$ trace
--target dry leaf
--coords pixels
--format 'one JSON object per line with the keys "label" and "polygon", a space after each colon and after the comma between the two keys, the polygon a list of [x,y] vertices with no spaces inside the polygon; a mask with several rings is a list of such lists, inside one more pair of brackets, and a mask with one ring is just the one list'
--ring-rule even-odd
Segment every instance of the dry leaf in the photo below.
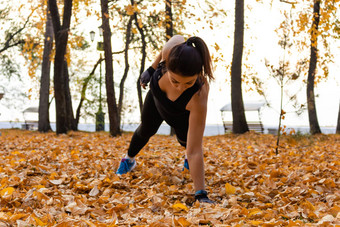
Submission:
{"label": "dry leaf", "polygon": [[[106,132],[71,132],[66,135],[59,135],[12,129],[1,129],[0,144],[0,211],[0,225],[17,226],[123,226],[196,226],[200,225],[221,226],[262,226],[266,227],[279,226],[331,226],[339,224],[340,215],[338,182],[340,135],[316,135],[305,137],[282,135],[279,155],[275,155],[275,136],[259,134],[252,132],[240,135],[225,135],[203,138],[206,184],[209,198],[217,202],[216,206],[194,202],[194,190],[193,183],[188,172],[182,172],[184,157],[184,150],[173,137],[159,135],[155,135],[136,157],[137,165],[136,170],[119,178],[115,173],[122,156],[128,148],[133,133],[124,133],[118,137],[112,137]],[[131,6],[131,12],[138,10]]]}
{"label": "dry leaf", "polygon": [[181,203],[177,203],[172,206],[175,210],[180,211],[184,210],[185,211],[189,210],[188,209],[187,206]]}
{"label": "dry leaf", "polygon": [[226,194],[231,195],[231,194],[235,194],[236,192],[236,188],[228,183],[227,184],[226,182],[225,187]]}
{"label": "dry leaf", "polygon": [[9,187],[2,189],[0,192],[0,194],[1,198],[5,199],[10,198],[15,190],[13,187]]}

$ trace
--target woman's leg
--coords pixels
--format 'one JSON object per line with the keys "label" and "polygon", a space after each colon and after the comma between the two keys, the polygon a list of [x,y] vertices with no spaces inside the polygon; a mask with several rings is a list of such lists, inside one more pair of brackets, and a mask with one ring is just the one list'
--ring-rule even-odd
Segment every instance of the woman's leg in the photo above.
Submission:
{"label": "woman's leg", "polygon": [[[174,127],[175,132],[177,139],[177,140],[180,144],[182,146],[185,148],[186,148],[187,142],[188,123],[187,121],[186,121],[182,121],[181,124],[176,124],[177,127]],[[184,163],[182,171],[186,170],[185,169],[189,170],[189,164],[187,159],[187,155],[185,155]]]}
{"label": "woman's leg", "polygon": [[181,145],[186,148],[187,139],[188,127],[188,119],[185,117],[183,117],[183,118],[175,120],[172,120],[174,121],[170,123],[173,125],[170,125],[174,128],[177,139],[177,140],[180,144]]}
{"label": "woman's leg", "polygon": [[142,112],[141,119],[141,123],[134,133],[131,140],[130,145],[128,149],[128,156],[131,157],[135,157],[139,152],[147,143],[152,136],[157,132],[163,120],[158,111],[155,105],[153,96],[151,92],[149,91],[146,96]]}

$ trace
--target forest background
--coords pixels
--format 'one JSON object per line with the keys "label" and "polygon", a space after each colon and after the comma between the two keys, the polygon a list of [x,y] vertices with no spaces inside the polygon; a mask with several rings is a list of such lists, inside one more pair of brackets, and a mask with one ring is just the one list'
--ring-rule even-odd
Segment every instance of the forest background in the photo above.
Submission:
{"label": "forest background", "polygon": [[[339,40],[339,1],[254,1],[249,5],[240,0],[236,0],[235,5],[228,1],[126,1],[48,0],[51,18],[47,17],[47,1],[27,0],[22,4],[15,1],[0,1],[1,37],[0,43],[1,71],[1,93],[5,93],[0,103],[9,108],[11,117],[39,98],[43,97],[45,111],[39,118],[49,119],[46,110],[56,114],[57,132],[42,133],[25,130],[0,129],[0,226],[126,226],[130,225],[171,226],[322,226],[340,225],[339,168],[339,135],[323,135],[315,128],[311,129],[311,135],[282,135],[280,145],[274,136],[245,131],[243,118],[236,120],[237,133],[203,138],[207,191],[216,204],[201,204],[194,202],[192,181],[187,171],[182,171],[184,152],[174,137],[155,135],[143,149],[138,157],[136,170],[121,178],[115,174],[120,160],[129,145],[132,133],[119,133],[119,123],[137,120],[142,92],[134,95],[139,76],[160,50],[165,41],[173,34],[198,35],[206,40],[212,53],[217,80],[212,84],[210,105],[216,103],[215,111],[230,100],[240,103],[233,95],[243,90],[245,100],[262,98],[267,101],[267,108],[275,110],[274,118],[286,124],[292,115],[302,113],[313,104],[307,103],[306,90],[315,85],[317,90],[309,98],[316,97],[318,113],[325,110],[322,121],[336,122],[339,102],[338,52]],[[110,132],[80,132],[72,131],[75,121],[81,118],[94,122],[94,116],[102,110],[109,113],[114,106],[114,120],[110,119]],[[96,50],[97,43],[104,46],[104,53]],[[242,82],[243,88],[232,83],[235,78]],[[102,37],[96,30],[100,25],[104,30]],[[95,39],[91,42],[90,31],[95,31]],[[112,54],[108,53],[111,42],[113,47]],[[314,117],[312,127],[319,125]],[[245,54],[241,56],[235,57],[240,50]],[[210,118],[220,118],[210,112]],[[242,116],[242,109],[235,113]],[[48,73],[44,73],[51,62]]]}
{"label": "forest background", "polygon": [[[310,53],[310,31],[311,31],[313,2],[309,1],[294,2],[284,1],[255,1],[245,5],[244,53],[242,70],[243,94],[246,101],[265,100],[266,104],[262,111],[262,121],[268,125],[277,125],[280,113],[280,86],[275,75],[275,68],[279,69],[284,61],[286,65],[286,80],[284,88],[284,125],[308,125],[306,93],[307,66]],[[18,7],[14,7],[6,1],[1,3],[1,18],[2,48],[1,56],[2,60],[0,89],[6,94],[1,101],[2,109],[1,121],[22,121],[22,111],[29,106],[37,106],[39,102],[39,93],[46,21],[46,1],[30,1]],[[112,34],[114,80],[117,99],[121,97],[121,124],[139,123],[139,113],[136,84],[142,67],[141,40],[138,25],[128,20],[136,13],[139,17],[138,24],[144,29],[147,40],[145,66],[149,65],[166,41],[165,28],[167,23],[164,4],[160,4],[150,1],[132,2],[122,2],[110,1],[109,6]],[[235,9],[235,2],[211,1],[175,1],[172,6],[172,20],[175,34],[182,34],[186,37],[194,35],[202,37],[207,43],[213,56],[216,80],[211,85],[207,124],[221,124],[219,109],[225,104],[231,101],[230,75],[233,50],[233,41]],[[99,35],[98,28],[101,24],[100,3],[95,1],[74,1],[73,16],[69,33],[67,57],[70,79],[70,87],[74,111],[82,100],[82,107],[79,111],[80,122],[95,122],[96,115],[101,104],[107,114],[106,94],[104,83],[105,66],[101,64],[102,71],[97,63],[104,52],[97,50],[97,45],[103,38]],[[318,64],[315,82],[316,88],[315,95],[320,125],[335,127],[337,122],[339,101],[339,77],[337,73],[340,68],[335,59],[339,59],[339,21],[338,2],[334,0],[332,6],[326,0],[321,7],[321,17],[318,51]],[[55,122],[55,108],[52,85],[50,89],[50,121]],[[131,35],[128,51],[124,51],[127,46],[126,37],[128,25]],[[289,45],[282,47],[283,37],[288,37]],[[86,96],[82,96],[85,81],[87,81]],[[90,36],[90,31],[95,31],[94,41]],[[12,43],[7,43],[9,37],[13,38]],[[59,5],[61,13],[63,5],[61,1]],[[52,66],[53,62],[53,49],[51,55]],[[100,81],[100,71],[103,75]],[[123,87],[121,93],[119,85]]]}

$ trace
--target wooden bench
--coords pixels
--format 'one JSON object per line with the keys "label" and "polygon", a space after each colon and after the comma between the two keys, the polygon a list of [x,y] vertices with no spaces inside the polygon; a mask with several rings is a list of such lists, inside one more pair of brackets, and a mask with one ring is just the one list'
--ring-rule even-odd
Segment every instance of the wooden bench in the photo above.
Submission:
{"label": "wooden bench", "polygon": [[25,122],[21,127],[25,130],[38,130],[38,106],[27,107],[23,112],[23,114]]}
{"label": "wooden bench", "polygon": [[[264,133],[264,128],[261,119],[261,108],[265,105],[265,101],[247,101],[249,102],[244,102],[244,108],[248,126],[249,130],[255,131],[260,133]],[[230,132],[232,132],[233,123],[232,122],[232,107],[231,103],[228,103],[220,109],[221,113],[222,120],[225,132],[225,133]]]}
{"label": "wooden bench", "polygon": [[28,121],[26,120],[24,124],[21,125],[22,129],[25,130],[37,130],[38,128],[38,121]]}
{"label": "wooden bench", "polygon": [[[259,132],[257,133],[262,133],[264,132],[264,128],[262,122],[247,122],[249,130],[252,131]],[[224,127],[225,133],[232,132],[233,123],[229,121],[223,121],[223,125]]]}

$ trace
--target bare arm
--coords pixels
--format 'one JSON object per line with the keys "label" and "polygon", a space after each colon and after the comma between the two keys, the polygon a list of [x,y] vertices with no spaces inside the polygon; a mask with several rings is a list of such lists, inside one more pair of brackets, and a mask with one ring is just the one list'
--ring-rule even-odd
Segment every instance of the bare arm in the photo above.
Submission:
{"label": "bare arm", "polygon": [[166,59],[170,52],[173,47],[184,42],[185,42],[184,37],[180,35],[176,35],[172,37],[171,37],[163,47],[162,52],[162,61],[166,60]]}
{"label": "bare arm", "polygon": [[156,59],[154,61],[151,66],[153,67],[151,68],[157,69],[157,67],[159,63],[161,60],[162,56],[162,52],[160,52]]}
{"label": "bare arm", "polygon": [[208,92],[209,88],[207,82],[202,88],[202,90],[196,93],[191,100],[188,105],[188,109],[190,110],[189,125],[187,144],[187,154],[190,170],[191,176],[193,180],[195,191],[201,190],[205,190],[204,175],[204,171],[203,148],[202,144],[203,142],[203,137],[205,126],[206,117],[207,109],[207,102]]}

